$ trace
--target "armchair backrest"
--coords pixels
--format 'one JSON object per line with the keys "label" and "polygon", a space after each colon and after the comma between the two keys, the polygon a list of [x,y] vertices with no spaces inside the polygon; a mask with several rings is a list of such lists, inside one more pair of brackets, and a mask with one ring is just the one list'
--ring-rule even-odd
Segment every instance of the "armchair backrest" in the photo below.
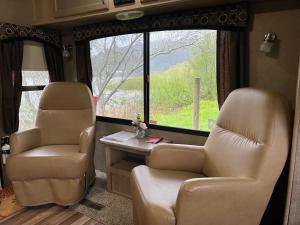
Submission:
{"label": "armchair backrest", "polygon": [[204,173],[209,176],[236,177],[252,177],[256,179],[273,182],[277,180],[284,166],[288,154],[290,133],[290,118],[289,106],[286,100],[274,93],[257,89],[249,88],[243,88],[232,92],[228,97],[221,109],[217,122],[206,143],[207,157],[204,167]]}
{"label": "armchair backrest", "polygon": [[95,121],[95,115],[91,93],[87,86],[78,82],[54,82],[46,86],[41,97],[36,120],[36,127],[40,128],[41,132],[41,139],[42,145],[63,144],[79,144],[80,133],[87,127],[94,125]]}

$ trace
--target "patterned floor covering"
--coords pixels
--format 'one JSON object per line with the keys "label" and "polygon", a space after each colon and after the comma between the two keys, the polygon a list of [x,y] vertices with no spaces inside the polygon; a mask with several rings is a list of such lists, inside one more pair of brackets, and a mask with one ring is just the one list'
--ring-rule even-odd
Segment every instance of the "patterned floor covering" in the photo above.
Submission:
{"label": "patterned floor covering", "polygon": [[24,207],[17,203],[12,187],[10,187],[5,189],[0,190],[0,221],[5,218],[7,217],[15,214],[22,210],[24,210]]}
{"label": "patterned floor covering", "polygon": [[105,174],[97,171],[97,176],[95,184],[86,197],[86,199],[90,200],[92,203],[96,203],[98,205],[103,206],[101,210],[99,210],[89,207],[85,204],[79,204],[71,207],[75,210],[98,221],[99,222],[106,225],[133,225],[132,210],[132,203],[130,199],[108,192],[105,189],[106,184],[105,179]]}
{"label": "patterned floor covering", "polygon": [[[14,198],[12,190],[8,191],[9,194],[2,195],[11,197],[14,206],[10,207],[18,209],[14,211],[14,215],[10,216],[5,215],[0,222],[1,225],[76,225],[133,225],[132,216],[132,204],[130,199],[108,192],[105,189],[106,182],[105,181],[105,174],[97,171],[97,176],[95,184],[91,189],[85,199],[79,204],[69,207],[63,207],[54,205],[50,205],[35,207],[24,208],[18,205]],[[1,210],[1,202],[0,205],[0,214],[7,211],[11,212],[14,210]],[[1,190],[0,192],[0,200],[1,198]],[[11,213],[7,215],[13,214]]]}

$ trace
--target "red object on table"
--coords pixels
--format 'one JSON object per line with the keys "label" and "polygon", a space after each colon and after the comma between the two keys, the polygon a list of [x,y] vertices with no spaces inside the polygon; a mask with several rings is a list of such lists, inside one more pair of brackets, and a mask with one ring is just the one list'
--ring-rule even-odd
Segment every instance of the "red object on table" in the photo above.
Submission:
{"label": "red object on table", "polygon": [[160,142],[160,141],[164,139],[161,137],[147,137],[146,139],[145,137],[145,142],[150,143],[156,144]]}

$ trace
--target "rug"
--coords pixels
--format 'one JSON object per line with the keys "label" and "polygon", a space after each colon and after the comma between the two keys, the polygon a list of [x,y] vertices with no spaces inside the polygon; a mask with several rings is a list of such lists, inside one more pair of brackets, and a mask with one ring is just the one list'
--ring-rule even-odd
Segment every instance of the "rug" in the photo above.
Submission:
{"label": "rug", "polygon": [[120,196],[116,194],[108,192],[105,189],[106,185],[106,181],[105,174],[98,171],[96,173],[96,181],[94,185],[91,189],[86,198],[89,202],[95,203],[98,207],[92,207],[89,205],[85,204],[85,201],[72,207],[75,210],[103,224],[108,225],[133,225],[132,210],[132,204],[131,200],[125,197]]}
{"label": "rug", "polygon": [[17,201],[13,191],[12,187],[8,187],[10,188],[2,189],[0,191],[0,221],[3,220],[8,217],[14,215],[19,212],[25,209],[25,207],[21,206]]}

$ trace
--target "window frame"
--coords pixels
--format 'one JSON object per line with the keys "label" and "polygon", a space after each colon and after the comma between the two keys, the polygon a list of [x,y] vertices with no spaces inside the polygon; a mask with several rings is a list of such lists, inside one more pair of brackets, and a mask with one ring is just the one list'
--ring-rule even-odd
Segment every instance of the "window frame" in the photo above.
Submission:
{"label": "window frame", "polygon": [[[209,131],[198,130],[190,129],[161,125],[151,124],[150,121],[150,56],[150,33],[152,32],[143,32],[143,51],[144,63],[143,67],[144,73],[143,72],[144,97],[144,121],[149,129],[159,130],[179,133],[186,134],[208,137],[210,133]],[[127,119],[109,117],[96,115],[96,121],[100,122],[104,122],[125,125],[132,125],[132,121]],[[186,30],[202,30],[200,29],[183,29]]]}
{"label": "window frame", "polygon": [[[22,94],[23,96],[23,92],[28,92],[43,91],[46,86],[50,83],[49,71],[48,68],[45,68],[45,70],[35,70],[38,71],[47,71],[49,80],[48,79],[48,83],[45,85],[23,85],[23,83],[22,82],[21,89]],[[23,40],[25,41],[34,42],[36,44],[40,44],[43,49],[42,51],[44,51],[43,43],[34,39],[27,39]],[[31,70],[23,69],[23,64],[22,66],[21,71],[22,81],[24,78],[24,71],[29,71]],[[47,58],[43,58],[45,59],[45,66],[47,66],[46,59]],[[19,112],[21,109],[21,102],[20,105]],[[21,121],[20,118],[20,114],[19,117],[19,121]],[[25,42],[24,43],[25,46]],[[20,97],[22,98],[22,96]],[[22,99],[20,100],[22,101]],[[23,53],[24,55],[24,52]]]}
{"label": "window frame", "polygon": [[47,85],[37,85],[23,86],[22,84],[22,89],[21,87],[22,92],[37,91],[40,91],[44,89],[46,86]]}

